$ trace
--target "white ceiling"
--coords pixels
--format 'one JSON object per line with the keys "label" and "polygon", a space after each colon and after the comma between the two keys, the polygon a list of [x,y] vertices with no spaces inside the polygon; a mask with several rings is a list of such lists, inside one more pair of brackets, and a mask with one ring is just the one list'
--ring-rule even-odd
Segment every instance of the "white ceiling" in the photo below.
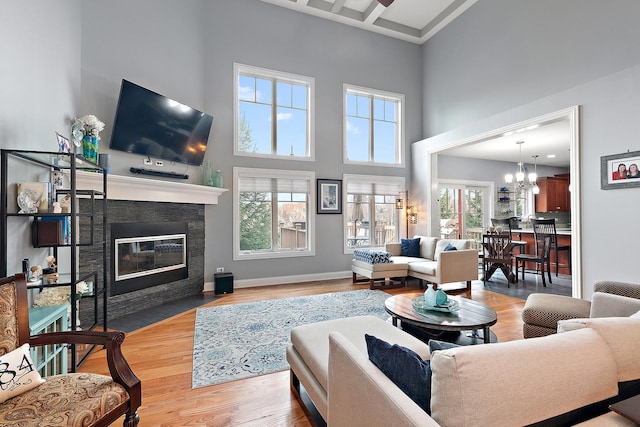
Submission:
{"label": "white ceiling", "polygon": [[[533,129],[520,129],[508,135],[504,135],[462,146],[445,150],[439,153],[445,155],[512,162],[517,163],[520,158],[520,146],[515,142],[522,141],[522,161],[526,164],[534,164],[533,155],[539,155],[536,164],[559,167],[570,167],[570,126],[568,120],[562,120],[542,124]],[[556,157],[547,157],[552,155]]]}
{"label": "white ceiling", "polygon": [[269,3],[345,24],[418,44],[422,44],[478,0],[396,0],[386,8],[377,0],[261,0]]}

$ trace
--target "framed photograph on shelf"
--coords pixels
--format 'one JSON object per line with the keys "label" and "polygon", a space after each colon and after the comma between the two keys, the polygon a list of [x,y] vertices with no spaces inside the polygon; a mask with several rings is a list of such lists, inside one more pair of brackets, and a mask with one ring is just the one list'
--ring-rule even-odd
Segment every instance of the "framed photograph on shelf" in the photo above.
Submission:
{"label": "framed photograph on shelf", "polygon": [[70,149],[70,143],[69,139],[57,132],[56,131],[56,136],[58,144],[59,151],[57,152],[64,153],[69,153]]}
{"label": "framed photograph on shelf", "polygon": [[614,189],[636,187],[640,187],[640,173],[638,169],[640,165],[640,151],[636,151],[601,157],[601,188],[605,190]]}
{"label": "framed photograph on shelf", "polygon": [[317,179],[317,214],[342,214],[342,180],[322,179]]}

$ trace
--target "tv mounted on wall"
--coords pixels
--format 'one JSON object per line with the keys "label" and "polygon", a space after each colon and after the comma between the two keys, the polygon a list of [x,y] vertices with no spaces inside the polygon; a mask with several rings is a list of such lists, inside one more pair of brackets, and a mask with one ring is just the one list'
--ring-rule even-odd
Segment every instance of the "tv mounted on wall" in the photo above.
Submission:
{"label": "tv mounted on wall", "polygon": [[128,81],[123,79],[117,106],[110,145],[110,149],[118,150],[164,160],[198,166],[202,165],[203,159],[206,149],[213,118],[209,115]]}

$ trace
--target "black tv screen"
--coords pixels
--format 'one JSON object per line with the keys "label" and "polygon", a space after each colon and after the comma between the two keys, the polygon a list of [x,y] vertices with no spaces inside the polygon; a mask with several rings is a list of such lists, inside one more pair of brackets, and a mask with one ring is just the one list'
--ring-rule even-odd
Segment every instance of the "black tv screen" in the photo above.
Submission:
{"label": "black tv screen", "polygon": [[207,145],[213,118],[209,115],[123,79],[117,106],[110,145],[110,149],[118,150],[164,160],[198,166],[202,164]]}

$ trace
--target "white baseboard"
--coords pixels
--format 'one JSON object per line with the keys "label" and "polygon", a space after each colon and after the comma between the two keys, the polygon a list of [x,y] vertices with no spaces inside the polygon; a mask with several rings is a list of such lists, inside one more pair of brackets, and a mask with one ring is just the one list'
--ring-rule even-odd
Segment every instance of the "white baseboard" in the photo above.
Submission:
{"label": "white baseboard", "polygon": [[[327,280],[340,279],[351,277],[352,273],[351,271],[342,271],[340,272],[334,272],[313,274],[282,276],[264,278],[252,279],[234,280],[234,289],[277,285],[293,283]],[[214,282],[204,282],[204,291],[214,292]]]}

